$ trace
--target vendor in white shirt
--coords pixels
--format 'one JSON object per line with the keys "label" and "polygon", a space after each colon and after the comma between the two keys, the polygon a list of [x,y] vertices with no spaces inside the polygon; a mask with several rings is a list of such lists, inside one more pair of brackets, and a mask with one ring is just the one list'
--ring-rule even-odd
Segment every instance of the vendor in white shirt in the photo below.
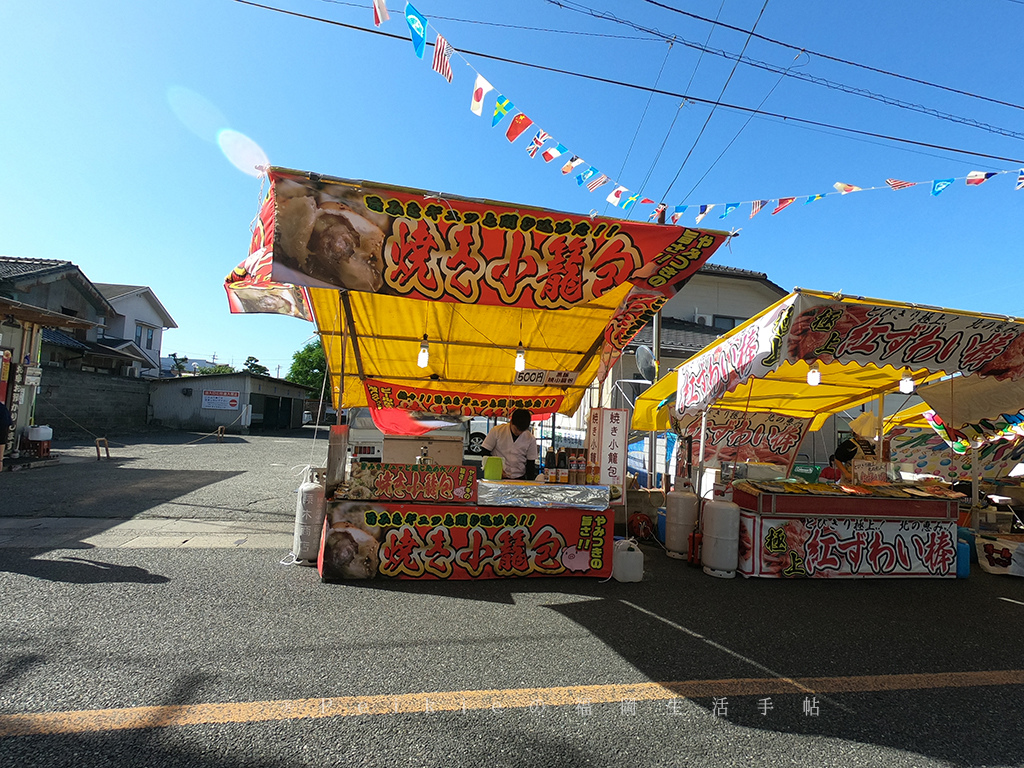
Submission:
{"label": "vendor in white shirt", "polygon": [[537,474],[538,447],[535,438],[530,430],[531,422],[531,413],[524,409],[517,409],[512,414],[509,422],[494,427],[483,440],[481,453],[485,456],[496,456],[503,458],[503,479],[533,480]]}

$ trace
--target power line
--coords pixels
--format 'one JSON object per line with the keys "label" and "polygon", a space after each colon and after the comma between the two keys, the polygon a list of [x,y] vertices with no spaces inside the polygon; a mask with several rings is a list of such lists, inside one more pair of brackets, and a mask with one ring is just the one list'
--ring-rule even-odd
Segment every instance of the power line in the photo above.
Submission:
{"label": "power line", "polygon": [[[705,99],[675,92],[537,64],[481,52],[460,49],[460,53],[479,57],[483,59],[521,66],[643,92],[653,93],[696,103],[712,105],[741,112],[777,118],[785,121],[831,129],[844,133],[887,140],[895,143],[906,144],[976,157],[1021,164],[1024,160],[984,153],[835,125],[823,122],[765,111],[724,102]],[[282,14],[400,41],[407,45],[410,40],[406,37],[265,5],[248,0],[233,0],[238,3]]]}
{"label": "power line", "polygon": [[[648,42],[660,42],[660,40],[653,39],[649,36],[617,35],[576,30],[567,30],[536,27],[453,17],[448,17],[431,15],[431,20],[436,20],[518,30],[599,38],[628,40]],[[343,0],[319,0],[328,4],[357,8],[364,12],[368,10],[366,2],[347,2]]]}
{"label": "power line", "polygon": [[[713,105],[703,124],[690,149],[684,158],[671,183],[670,183],[661,199],[666,200],[670,191],[675,184],[692,153],[695,149],[707,127],[717,107]],[[748,35],[747,39],[725,82],[722,87],[718,101],[720,101],[732,79],[749,42],[752,35]],[[769,0],[764,0],[764,3],[755,22],[754,27],[755,29],[762,16],[767,7]]]}
{"label": "power line", "polygon": [[[787,76],[805,82],[835,90],[911,111],[922,113],[943,120],[980,129],[991,133],[1024,140],[1024,133],[986,123],[976,119],[938,110],[924,105],[906,101],[862,88],[855,87],[803,72],[791,72]],[[667,35],[655,29],[643,26],[627,19],[622,19],[609,12],[596,10],[571,0],[546,0],[552,5],[595,18],[609,21],[667,39]],[[784,67],[748,57],[738,56],[722,49],[715,49],[675,36],[679,43],[687,47],[709,53],[729,60],[740,61],[748,66],[778,74],[786,71]],[[729,27],[738,31],[746,31],[735,27]],[[800,50],[790,45],[795,50]]]}
{"label": "power line", "polygon": [[[796,51],[802,52],[828,60],[922,85],[1008,107],[1024,110],[1024,105],[1008,102],[901,74],[844,59],[815,51],[754,33],[753,30],[747,30],[669,6],[656,0],[642,0],[649,4],[691,18],[735,31],[752,34],[755,38]],[[1024,4],[1024,0],[1007,0],[1011,2]]]}

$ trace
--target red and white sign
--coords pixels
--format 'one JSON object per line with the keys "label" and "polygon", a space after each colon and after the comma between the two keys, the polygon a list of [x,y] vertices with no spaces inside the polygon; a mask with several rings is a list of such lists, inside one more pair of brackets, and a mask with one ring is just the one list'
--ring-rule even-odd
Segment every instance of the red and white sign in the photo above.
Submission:
{"label": "red and white sign", "polygon": [[748,576],[787,578],[943,577],[954,578],[956,574],[956,522],[946,520],[898,520],[834,518],[774,518],[743,512],[740,519],[739,572]]}
{"label": "red and white sign", "polygon": [[[709,409],[707,413],[704,457],[705,467],[720,467],[723,463],[750,462],[774,464],[791,468],[810,423],[810,419],[765,412],[750,412],[744,413],[722,409]],[[692,437],[694,446],[699,445],[701,421],[700,414],[688,414],[677,420],[674,413],[670,411],[672,427],[681,437]]]}
{"label": "red and white sign", "polygon": [[237,391],[203,390],[202,403],[202,408],[206,409],[229,410],[237,410],[239,407],[241,392]]}

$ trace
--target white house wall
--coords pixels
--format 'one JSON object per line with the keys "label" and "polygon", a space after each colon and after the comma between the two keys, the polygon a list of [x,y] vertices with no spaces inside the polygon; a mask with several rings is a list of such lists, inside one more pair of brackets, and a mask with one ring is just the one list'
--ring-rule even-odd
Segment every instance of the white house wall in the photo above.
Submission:
{"label": "white house wall", "polygon": [[697,273],[678,294],[667,302],[662,311],[663,316],[689,321],[693,320],[695,314],[750,318],[779,299],[781,295],[763,283],[753,279],[734,278],[721,275],[705,275]]}
{"label": "white house wall", "polygon": [[[145,326],[140,345],[144,354],[151,359],[152,363],[151,367],[159,370],[159,362],[161,354],[162,338],[162,326],[163,320],[147,299],[140,295],[133,295],[114,299],[110,302],[124,318],[122,329],[117,333],[109,332],[108,335],[134,340],[136,327],[139,322]],[[154,330],[153,349],[146,349],[146,329],[151,326]]]}

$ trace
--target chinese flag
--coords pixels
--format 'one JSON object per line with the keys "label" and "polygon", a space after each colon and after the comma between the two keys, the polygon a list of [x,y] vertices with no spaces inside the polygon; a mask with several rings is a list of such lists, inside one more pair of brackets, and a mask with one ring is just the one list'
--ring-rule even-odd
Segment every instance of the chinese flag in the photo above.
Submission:
{"label": "chinese flag", "polygon": [[509,142],[513,142],[521,136],[523,132],[534,122],[523,113],[519,113],[513,119],[506,132],[506,136]]}

